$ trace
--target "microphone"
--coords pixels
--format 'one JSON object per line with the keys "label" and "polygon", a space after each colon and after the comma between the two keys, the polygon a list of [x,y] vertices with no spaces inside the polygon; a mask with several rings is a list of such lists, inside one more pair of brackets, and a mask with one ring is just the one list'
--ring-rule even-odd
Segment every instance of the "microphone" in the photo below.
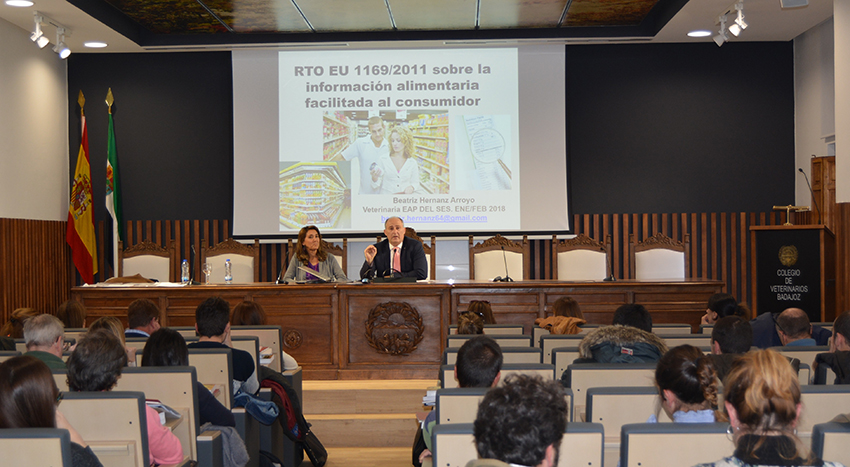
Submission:
{"label": "microphone", "polygon": [[602,281],[608,282],[612,282],[616,281],[616,279],[613,274],[613,267],[612,260],[609,254],[608,255],[606,251],[606,265],[608,269],[608,277],[607,277]]}
{"label": "microphone", "polygon": [[276,285],[279,285],[281,282],[281,277],[283,272],[283,268],[281,266],[279,274],[276,281],[275,282]]}
{"label": "microphone", "polygon": [[505,270],[506,274],[504,278],[500,276],[495,277],[492,282],[511,282],[515,281],[509,276],[508,268],[508,264],[506,258],[505,247],[501,245],[501,249],[503,253],[503,257],[505,268]]}
{"label": "microphone", "polygon": [[803,174],[806,180],[808,188],[810,189],[812,203],[813,203],[818,213],[818,224],[821,224],[821,212],[817,203],[812,187],[810,183],[807,175],[802,168],[798,168],[798,171]]}

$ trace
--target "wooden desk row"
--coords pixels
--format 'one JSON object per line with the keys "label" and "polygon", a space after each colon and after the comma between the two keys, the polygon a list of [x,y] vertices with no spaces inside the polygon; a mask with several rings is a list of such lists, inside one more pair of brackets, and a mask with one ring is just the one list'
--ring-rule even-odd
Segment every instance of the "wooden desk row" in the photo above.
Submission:
{"label": "wooden desk row", "polygon": [[465,311],[471,300],[489,300],[499,324],[521,324],[529,336],[535,319],[551,313],[552,304],[561,297],[570,296],[578,301],[589,323],[610,324],[615,309],[625,303],[641,303],[652,313],[654,323],[689,323],[696,333],[709,296],[724,290],[723,282],[706,280],[663,282],[585,282],[533,281],[498,283],[469,281],[372,284],[351,283],[303,285],[276,285],[267,283],[176,287],[150,286],[99,287],[91,286],[72,288],[72,297],[86,305],[90,321],[102,316],[117,316],[126,322],[126,309],[131,301],[141,298],[152,299],[165,312],[164,323],[170,326],[194,326],[194,309],[209,296],[221,296],[233,305],[243,300],[254,300],[264,307],[270,324],[280,325],[283,330],[283,349],[299,362],[307,379],[425,378],[436,379],[450,324],[455,324],[458,311]]}

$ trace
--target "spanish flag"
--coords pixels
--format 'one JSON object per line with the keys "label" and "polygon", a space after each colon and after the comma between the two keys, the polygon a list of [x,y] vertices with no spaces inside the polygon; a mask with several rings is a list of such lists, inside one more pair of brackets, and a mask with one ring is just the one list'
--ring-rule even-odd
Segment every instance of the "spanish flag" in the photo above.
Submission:
{"label": "spanish flag", "polygon": [[70,245],[74,263],[82,278],[87,283],[94,283],[94,275],[97,271],[95,235],[93,217],[93,198],[89,157],[86,121],[83,110],[85,101],[82,91],[79,92],[78,102],[81,108],[82,136],[74,177],[71,188],[68,219],[66,235],[66,242]]}

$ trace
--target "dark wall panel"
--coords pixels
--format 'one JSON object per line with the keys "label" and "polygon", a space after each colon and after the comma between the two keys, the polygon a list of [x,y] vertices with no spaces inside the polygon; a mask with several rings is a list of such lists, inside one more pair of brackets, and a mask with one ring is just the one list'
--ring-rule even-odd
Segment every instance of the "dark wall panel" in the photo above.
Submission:
{"label": "dark wall panel", "polygon": [[794,203],[794,119],[792,42],[784,43],[730,43],[720,48],[711,44],[660,44],[567,47],[568,147],[574,213],[591,213],[766,211],[773,205]]}

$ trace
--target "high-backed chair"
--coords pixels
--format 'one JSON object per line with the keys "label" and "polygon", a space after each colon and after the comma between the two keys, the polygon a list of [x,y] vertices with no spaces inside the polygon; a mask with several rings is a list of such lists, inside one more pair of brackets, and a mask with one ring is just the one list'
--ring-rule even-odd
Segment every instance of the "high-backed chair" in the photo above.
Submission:
{"label": "high-backed chair", "polygon": [[813,427],[812,438],[811,444],[813,453],[819,458],[834,462],[839,462],[844,465],[850,465],[850,449],[846,449],[850,441],[850,425],[843,423],[830,422],[828,423],[818,424]]}
{"label": "high-backed chair", "polygon": [[621,430],[620,467],[657,466],[687,466],[715,461],[730,455],[734,452],[734,445],[727,437],[728,423],[640,423],[624,425]]}
{"label": "high-backed chair", "polygon": [[436,237],[432,235],[430,238],[431,242],[431,245],[426,244],[422,238],[418,235],[414,229],[410,227],[406,227],[405,236],[418,240],[422,243],[423,249],[425,253],[427,265],[427,275],[425,280],[434,280],[436,276]]}
{"label": "high-backed chair", "polygon": [[118,277],[129,276],[137,274],[149,279],[156,279],[162,281],[174,282],[177,278],[176,266],[177,260],[175,249],[170,239],[166,248],[151,242],[143,241],[124,250],[122,240],[118,242]]}
{"label": "high-backed chair", "polygon": [[260,278],[259,255],[259,240],[255,239],[253,244],[243,244],[230,238],[211,247],[202,244],[201,251],[201,263],[210,262],[213,266],[211,277],[211,283],[224,283],[224,268],[225,260],[230,259],[233,281],[235,283],[246,283],[259,282]]}
{"label": "high-backed chair", "polygon": [[22,466],[26,465],[39,466],[56,466],[73,467],[70,443],[70,435],[67,430],[55,428],[17,428],[15,429],[0,429],[0,450],[3,454],[3,461],[4,465]]}
{"label": "high-backed chair", "polygon": [[690,240],[689,234],[683,234],[683,242],[678,242],[663,234],[658,233],[638,243],[632,233],[629,237],[630,261],[631,277],[638,280],[684,279],[688,277]]}
{"label": "high-backed chair", "polygon": [[499,277],[509,276],[515,280],[528,280],[530,276],[530,248],[526,235],[520,243],[514,242],[498,234],[478,244],[473,245],[473,236],[469,235],[469,263],[470,279],[489,280]]}
{"label": "high-backed chair", "polygon": [[607,235],[605,245],[582,233],[570,239],[558,241],[555,234],[552,238],[552,257],[553,279],[565,281],[576,281],[603,280],[611,274],[609,254],[611,242],[611,236]]}

